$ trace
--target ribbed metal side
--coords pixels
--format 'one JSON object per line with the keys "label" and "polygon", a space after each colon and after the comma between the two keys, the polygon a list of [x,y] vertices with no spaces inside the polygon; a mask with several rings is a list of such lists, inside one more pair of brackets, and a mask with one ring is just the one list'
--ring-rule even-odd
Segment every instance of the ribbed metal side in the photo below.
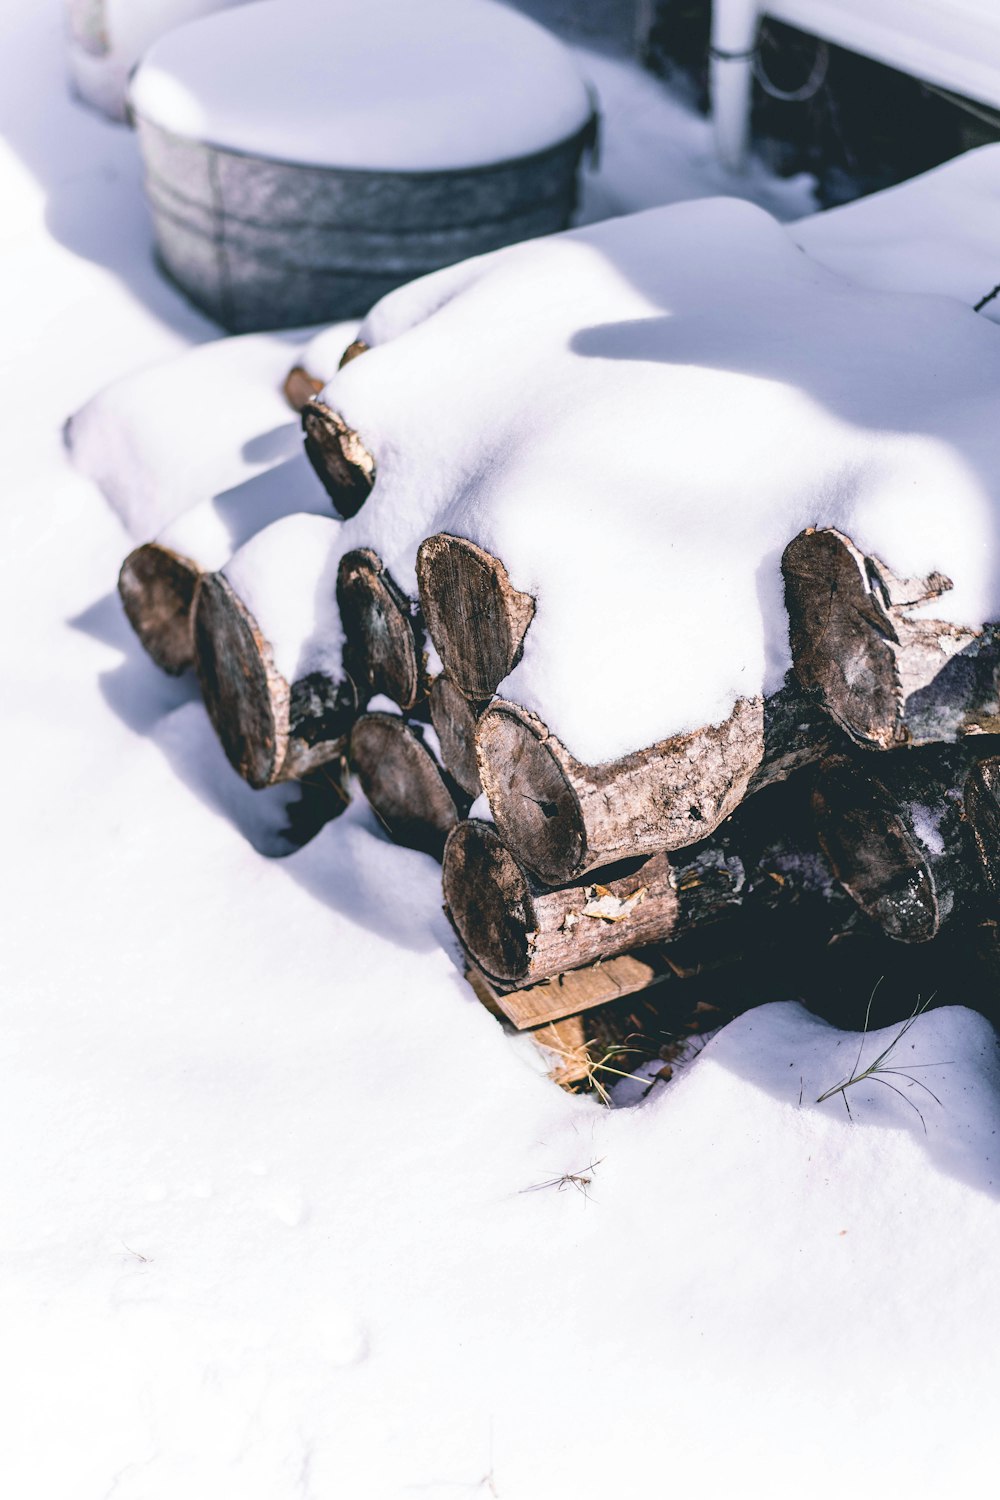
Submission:
{"label": "ribbed metal side", "polygon": [[385,293],[410,279],[477,254],[567,227],[576,201],[577,176],[582,154],[594,138],[596,118],[570,138],[542,152],[491,166],[454,171],[397,173],[324,168],[267,160],[177,138],[139,117],[137,125],[160,262],[166,272],[196,304],[233,333],[301,325],[362,315]]}

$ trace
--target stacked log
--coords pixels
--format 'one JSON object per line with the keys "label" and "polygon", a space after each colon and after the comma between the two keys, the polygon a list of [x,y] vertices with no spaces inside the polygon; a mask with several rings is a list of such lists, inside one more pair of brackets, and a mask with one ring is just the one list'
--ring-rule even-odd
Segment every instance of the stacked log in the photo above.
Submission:
{"label": "stacked log", "polygon": [[919,579],[900,579],[881,560],[864,554],[849,537],[834,528],[808,529],[787,545],[782,562],[794,669],[800,684],[861,747],[881,749],[951,742],[964,735],[1000,733],[1000,634],[993,623],[974,630],[912,612],[932,602],[953,587],[951,581],[939,572]]}
{"label": "stacked log", "polygon": [[408,713],[427,695],[427,677],[422,648],[423,631],[418,611],[383,566],[377,554],[368,548],[349,551],[340,561],[337,580],[337,599],[345,640],[343,659],[345,670],[352,680],[363,703],[378,695],[386,696]]}
{"label": "stacked log", "polygon": [[715,831],[746,798],[820,758],[833,745],[835,730],[790,681],[774,697],[740,699],[726,721],[670,738],[605,765],[587,766],[576,759],[539,718],[514,704],[498,699],[483,714],[476,733],[481,777],[496,822],[508,844],[537,876],[550,884],[572,880],[627,856],[680,849]]}
{"label": "stacked log", "polygon": [[469,800],[440,764],[425,730],[397,715],[379,711],[362,715],[354,724],[350,738],[349,762],[377,818],[395,842],[442,859],[448,835],[469,807]]}
{"label": "stacked log", "polygon": [[[194,633],[198,679],[207,710],[231,764],[254,788],[299,778],[321,765],[346,759],[348,735],[357,711],[357,697],[353,682],[334,665],[297,674],[286,662],[308,656],[310,631],[325,637],[330,630],[323,617],[324,594],[334,595],[337,524],[322,517],[296,515],[269,527],[229,562],[226,570],[203,576],[198,592]],[[291,557],[294,575],[284,589],[266,576],[277,551],[283,551],[279,579]],[[259,594],[267,599],[271,616],[266,623],[257,618],[247,596]],[[300,588],[316,603],[303,617],[298,596]],[[276,661],[275,641],[282,640],[287,670]],[[243,577],[243,597],[229,575]]]}
{"label": "stacked log", "polygon": [[428,705],[431,721],[438,739],[442,762],[461,789],[471,798],[478,798],[483,791],[476,750],[476,730],[486,703],[466,698],[446,671],[442,671],[432,681],[428,695]]}
{"label": "stacked log", "polygon": [[355,515],[364,503],[374,485],[376,469],[375,459],[357,433],[317,395],[309,396],[300,410],[307,456],[328,493],[338,514],[345,519]]}
{"label": "stacked log", "polygon": [[524,640],[535,611],[535,599],[514,587],[502,562],[484,549],[464,538],[439,533],[423,541],[417,556],[417,575],[422,611],[440,658],[454,686],[472,702],[489,700],[520,659]]}
{"label": "stacked log", "polygon": [[[594,766],[580,761],[539,716],[498,693],[522,657],[537,605],[496,556],[468,538],[441,532],[425,539],[414,557],[418,597],[411,597],[371,546],[342,544],[325,493],[345,516],[358,511],[374,482],[375,462],[359,438],[318,397],[306,371],[292,371],[287,396],[302,405],[309,460],[324,479],[324,494],[256,534],[247,518],[234,557],[184,546],[182,532],[199,533],[197,514],[125,560],[120,587],[129,616],[154,660],[173,672],[194,660],[208,712],[232,764],[253,787],[321,775],[344,797],[349,769],[391,839],[441,860],[445,905],[483,1003],[555,1056],[554,1073],[568,1086],[603,1087],[596,1073],[669,1060],[686,1036],[762,999],[798,994],[833,1015],[848,991],[885,976],[891,1002],[947,968],[958,999],[991,994],[1000,973],[1000,753],[1000,642],[994,625],[962,629],[925,613],[951,585],[941,574],[905,580],[833,528],[809,529],[789,543],[783,561],[793,666],[778,693],[740,698],[727,718]],[[493,822],[468,815],[483,793]]]}
{"label": "stacked log", "polygon": [[819,841],[841,885],[888,936],[909,943],[925,943],[936,937],[945,923],[959,918],[980,900],[983,882],[974,852],[965,803],[965,783],[977,765],[973,753],[963,746],[950,746],[885,756],[835,756],[822,763],[812,796]]}
{"label": "stacked log", "polygon": [[[302,364],[296,364],[289,371],[284,381],[283,390],[285,398],[292,410],[300,414],[308,402],[313,398],[319,396],[327,383],[321,376],[313,373]],[[342,369],[353,359],[367,351],[368,345],[360,339],[354,339],[346,348],[340,358],[338,368]],[[324,340],[328,338],[329,330],[323,336]]]}

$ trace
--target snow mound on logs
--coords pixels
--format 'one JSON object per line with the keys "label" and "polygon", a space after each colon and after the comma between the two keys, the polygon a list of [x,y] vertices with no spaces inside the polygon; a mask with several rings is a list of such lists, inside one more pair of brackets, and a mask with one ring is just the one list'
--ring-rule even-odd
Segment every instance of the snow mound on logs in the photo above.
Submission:
{"label": "snow mound on logs", "polygon": [[[1000,144],[991,144],[966,153],[916,178],[841,207],[809,216],[788,229],[794,241],[822,264],[869,287],[895,291],[935,292],[955,297],[970,308],[986,298],[1000,280],[997,246],[1000,242]],[[982,307],[983,316],[1000,322],[1000,296]]]}
{"label": "snow mound on logs", "polygon": [[420,539],[438,530],[468,537],[502,558],[516,587],[534,594],[538,606],[521,661],[501,691],[539,713],[575,755],[595,764],[727,716],[738,698],[776,690],[790,662],[779,564],[783,546],[805,526],[837,526],[902,575],[945,571],[956,584],[934,613],[969,626],[1000,617],[1000,576],[993,541],[1000,487],[1000,340],[989,322],[945,298],[864,291],[810,260],[768,214],[742,201],[714,199],[656,209],[493,253],[408,285],[378,303],[358,333],[373,348],[339,372],[322,395],[376,455],[377,480],[366,506],[343,530],[343,547],[373,546],[403,588],[414,589],[414,559]]}
{"label": "snow mound on logs", "polygon": [[331,379],[358,325],[346,321],[315,331],[253,334],[214,340],[126,375],[101,390],[69,420],[66,436],[76,469],[97,483],[135,541],[147,541],[187,510],[301,453],[300,427],[281,390],[292,365],[302,364],[319,379]]}

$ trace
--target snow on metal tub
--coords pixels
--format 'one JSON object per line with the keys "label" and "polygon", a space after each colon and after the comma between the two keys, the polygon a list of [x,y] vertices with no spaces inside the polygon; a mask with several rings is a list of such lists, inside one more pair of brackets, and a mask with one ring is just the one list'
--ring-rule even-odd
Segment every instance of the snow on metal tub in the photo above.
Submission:
{"label": "snow on metal tub", "polygon": [[[594,138],[596,118],[591,98],[560,44],[533,23],[487,0],[341,0],[307,0],[286,9],[279,0],[264,0],[185,26],[155,46],[133,80],[132,109],[144,160],[159,259],[164,270],[196,304],[233,332],[296,326],[364,314],[385,292],[422,274],[510,243],[564,229],[574,210],[580,157]],[[375,120],[371,104],[387,71],[393,91]],[[527,97],[544,104],[527,123],[513,111]],[[317,72],[324,26],[338,41]],[[372,15],[390,24],[372,38]],[[389,36],[407,67],[394,66]],[[499,143],[504,159],[484,159]],[[275,64],[261,79],[260,58]]]}

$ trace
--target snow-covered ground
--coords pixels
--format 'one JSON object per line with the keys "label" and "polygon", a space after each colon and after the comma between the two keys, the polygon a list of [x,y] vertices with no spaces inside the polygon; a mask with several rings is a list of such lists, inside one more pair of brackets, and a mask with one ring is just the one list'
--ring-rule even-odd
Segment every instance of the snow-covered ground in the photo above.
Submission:
{"label": "snow-covered ground", "polygon": [[[94,485],[68,467],[61,424],[107,381],[214,334],[153,272],[132,138],[65,99],[58,5],[9,0],[0,12],[3,359],[5,822],[0,1203],[1,1494],[38,1500],[437,1500],[491,1494],[506,1500],[590,1500],[599,1496],[760,1497],[981,1494],[992,1455],[1000,1307],[993,1264],[1000,1237],[995,1151],[1000,1092],[994,1033],[982,1019],[958,1008],[921,1017],[893,1059],[937,1097],[894,1075],[906,1098],[873,1080],[825,1102],[813,1101],[854,1070],[859,1043],[788,1004],[760,1008],[729,1026],[668,1086],[634,1109],[609,1112],[548,1084],[529,1042],[509,1039],[466,990],[448,954],[435,865],[385,842],[360,804],[291,858],[266,859],[287,793],[251,795],[229,772],[188,683],[163,679],[141,654],[117,606],[113,580],[130,540]],[[670,173],[648,81],[635,77],[637,141],[657,159],[630,155],[628,126],[609,121],[605,200],[625,208],[716,186],[700,121]],[[889,1039],[869,1037],[864,1062]]]}

